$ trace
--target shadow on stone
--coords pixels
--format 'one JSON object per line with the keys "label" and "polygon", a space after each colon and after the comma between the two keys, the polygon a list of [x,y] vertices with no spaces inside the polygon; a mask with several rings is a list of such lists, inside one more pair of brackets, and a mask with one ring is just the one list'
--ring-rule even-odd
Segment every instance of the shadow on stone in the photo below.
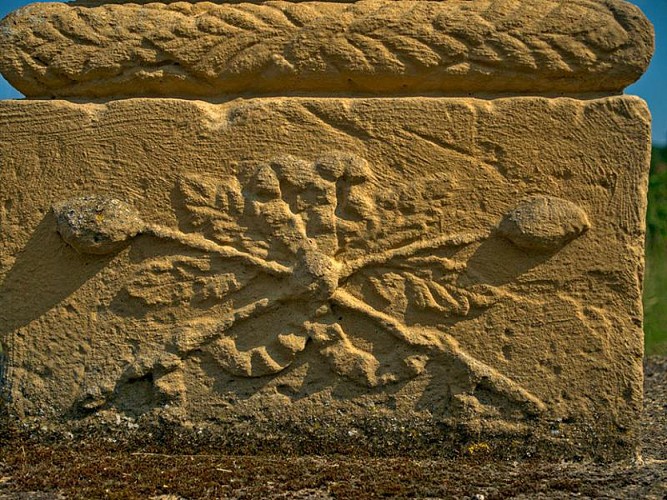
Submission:
{"label": "shadow on stone", "polygon": [[63,242],[56,231],[54,216],[50,211],[40,222],[26,246],[19,254],[14,265],[0,285],[0,336],[4,340],[9,333],[28,324],[41,316],[72,294],[107,265],[113,258],[115,254],[103,256],[92,256],[80,254]]}
{"label": "shadow on stone", "polygon": [[560,249],[552,252],[531,252],[520,249],[505,239],[493,236],[483,242],[468,261],[468,272],[461,275],[459,281],[466,279],[471,279],[478,283],[496,286],[501,286],[512,282],[522,275],[551,259]]}

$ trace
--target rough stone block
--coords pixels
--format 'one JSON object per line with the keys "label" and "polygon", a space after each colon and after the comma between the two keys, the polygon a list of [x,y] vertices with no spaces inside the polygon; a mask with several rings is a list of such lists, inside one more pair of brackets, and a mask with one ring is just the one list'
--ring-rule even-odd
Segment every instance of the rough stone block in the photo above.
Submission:
{"label": "rough stone block", "polygon": [[650,130],[648,110],[641,100],[629,96],[594,99],[523,97],[496,99],[406,98],[237,98],[218,104],[172,99],[135,99],[98,103],[54,101],[0,102],[0,333],[5,354],[3,382],[12,415],[51,425],[114,412],[129,418],[168,418],[274,449],[358,450],[454,453],[461,443],[484,441],[488,446],[526,449],[528,441],[566,455],[626,456],[633,453],[642,398],[642,328],[641,281]]}

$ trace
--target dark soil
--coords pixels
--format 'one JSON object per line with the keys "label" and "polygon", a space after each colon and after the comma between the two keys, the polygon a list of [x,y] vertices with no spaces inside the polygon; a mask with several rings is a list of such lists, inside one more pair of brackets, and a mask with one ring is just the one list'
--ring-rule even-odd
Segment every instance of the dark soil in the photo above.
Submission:
{"label": "dark soil", "polygon": [[159,498],[166,500],[185,498],[283,498],[287,499],[438,498],[502,499],[509,498],[572,498],[667,499],[667,357],[649,358],[646,365],[645,402],[642,457],[630,462],[610,464],[576,463],[546,463],[542,461],[498,461],[485,456],[485,449],[475,450],[468,456],[453,460],[427,460],[411,458],[353,458],[341,456],[315,457],[237,456],[206,454],[189,455],[132,452],[112,443],[69,442],[42,444],[11,439],[0,440],[0,499],[107,498]]}

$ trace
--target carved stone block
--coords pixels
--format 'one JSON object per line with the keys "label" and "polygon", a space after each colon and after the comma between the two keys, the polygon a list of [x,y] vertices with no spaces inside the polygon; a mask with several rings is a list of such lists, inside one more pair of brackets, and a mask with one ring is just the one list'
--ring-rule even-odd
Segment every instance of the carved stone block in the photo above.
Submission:
{"label": "carved stone block", "polygon": [[219,97],[222,93],[247,92],[272,93],[309,92],[385,94],[500,92],[525,92],[537,94],[617,92],[638,79],[648,67],[654,47],[652,26],[635,5],[618,0],[518,0],[484,0],[410,1],[365,0],[351,3],[321,2],[209,3],[205,2],[139,5],[133,4],[80,7],[60,3],[28,5],[7,17],[0,26],[0,70],[13,85],[30,97],[182,96]]}
{"label": "carved stone block", "polygon": [[443,97],[363,98],[240,98],[218,104],[172,99],[137,99],[78,104],[61,101],[0,102],[0,334],[5,358],[3,380],[12,415],[49,423],[112,412],[133,418],[166,417],[274,449],[361,450],[455,453],[459,444],[481,439],[490,446],[525,449],[530,441],[556,454],[616,457],[632,454],[642,399],[642,328],[641,284],[650,118],[643,101],[629,96],[592,99],[521,97],[488,100]]}

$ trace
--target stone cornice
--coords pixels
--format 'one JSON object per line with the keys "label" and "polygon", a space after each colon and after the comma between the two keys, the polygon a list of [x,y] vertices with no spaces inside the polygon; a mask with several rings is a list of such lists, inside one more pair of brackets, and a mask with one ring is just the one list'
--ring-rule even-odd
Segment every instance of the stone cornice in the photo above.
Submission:
{"label": "stone cornice", "polygon": [[182,96],[211,97],[237,93],[360,93],[381,95],[431,93],[617,93],[640,77],[650,62],[654,44],[652,27],[638,8],[619,0],[512,0],[389,1],[371,0],[354,3],[274,2],[251,4],[180,3],[139,5],[125,4],[84,7],[58,3],[28,5],[5,18],[0,25],[0,71],[11,84],[30,97]]}

